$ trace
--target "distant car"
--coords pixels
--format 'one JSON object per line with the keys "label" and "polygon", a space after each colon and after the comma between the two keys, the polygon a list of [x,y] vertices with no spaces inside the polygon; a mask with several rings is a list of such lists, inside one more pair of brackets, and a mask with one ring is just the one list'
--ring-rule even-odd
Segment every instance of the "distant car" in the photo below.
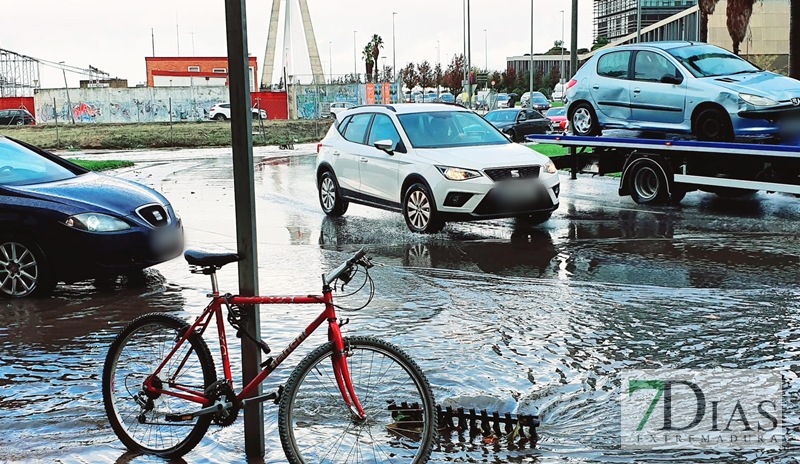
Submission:
{"label": "distant car", "polygon": [[702,43],[680,42],[653,42],[612,48],[594,54],[567,85],[567,112],[572,132],[577,135],[598,135],[605,128],[693,133],[701,141],[730,141],[737,137],[760,137],[780,135],[782,122],[800,119],[800,81],[762,70],[733,54],[718,47]]}
{"label": "distant car", "polygon": [[432,104],[398,104],[390,106],[364,106],[342,113],[339,124],[333,124],[318,147],[316,181],[322,211],[329,216],[343,216],[351,202],[403,213],[409,230],[419,233],[433,233],[441,230],[446,221],[458,221],[513,217],[534,225],[546,221],[559,204],[559,178],[555,165],[546,157],[528,148],[512,143],[483,118],[472,111],[452,105]]}
{"label": "distant car", "polygon": [[538,111],[526,109],[497,109],[489,112],[483,117],[499,130],[508,135],[511,140],[515,142],[521,142],[525,141],[525,136],[533,134],[545,134],[551,131],[552,123],[540,113]]}
{"label": "distant car", "polygon": [[0,125],[15,125],[17,126],[30,125],[35,123],[35,118],[26,109],[8,109],[6,110],[0,110]]}
{"label": "distant car", "polygon": [[551,121],[552,125],[552,131],[559,133],[566,133],[568,123],[566,115],[566,108],[562,107],[552,108],[546,112],[545,117]]}
{"label": "distant car", "polygon": [[[212,107],[209,112],[209,118],[218,121],[222,121],[231,119],[230,103],[219,103]],[[260,118],[264,120],[268,119],[267,111],[263,109],[259,110],[258,108],[251,108],[252,116],[253,120],[258,120]]]}
{"label": "distant car", "polygon": [[338,117],[339,114],[344,111],[352,108],[358,105],[349,102],[335,102],[330,104],[330,112],[333,117]]}
{"label": "distant car", "polygon": [[496,108],[508,108],[509,102],[509,97],[507,93],[499,93],[497,96],[496,104]]}
{"label": "distant car", "polygon": [[566,84],[558,83],[554,87],[553,91],[551,95],[551,101],[563,101],[565,96]]}
{"label": "distant car", "polygon": [[530,107],[533,109],[543,113],[550,109],[551,105],[544,95],[536,91],[532,96],[530,103]]}
{"label": "distant car", "polygon": [[184,239],[182,223],[166,198],[151,188],[131,181],[92,172],[59,157],[22,142],[0,136],[0,297],[13,298],[48,294],[59,281],[72,282],[89,278],[115,276],[138,271],[178,256],[182,252]]}
{"label": "distant car", "polygon": [[438,95],[434,92],[429,92],[425,94],[424,94],[422,102],[424,103],[428,103],[435,102],[438,100]]}
{"label": "distant car", "polygon": [[455,103],[455,98],[450,92],[441,94],[440,99],[442,102],[449,103]]}

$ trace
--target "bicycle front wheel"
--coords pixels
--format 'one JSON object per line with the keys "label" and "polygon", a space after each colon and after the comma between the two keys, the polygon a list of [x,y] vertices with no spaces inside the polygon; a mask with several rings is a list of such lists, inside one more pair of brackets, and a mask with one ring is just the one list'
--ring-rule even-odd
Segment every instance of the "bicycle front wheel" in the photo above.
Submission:
{"label": "bicycle front wheel", "polygon": [[103,374],[103,398],[106,412],[112,428],[121,441],[132,451],[170,457],[182,456],[197,445],[209,427],[211,416],[206,415],[187,421],[174,422],[165,420],[167,414],[190,414],[203,408],[201,404],[164,393],[149,393],[144,390],[144,381],[153,376],[152,383],[166,392],[181,394],[188,390],[201,393],[216,380],[215,367],[208,347],[198,334],[192,334],[169,359],[159,374],[154,376],[154,372],[165,360],[189,326],[183,320],[167,314],[147,314],[132,321],[118,336],[112,344],[106,358]]}
{"label": "bicycle front wheel", "polygon": [[279,429],[282,445],[290,463],[339,463],[354,462],[377,463],[425,463],[429,459],[437,432],[437,412],[429,383],[418,366],[408,355],[392,344],[370,337],[350,337],[344,339],[347,363],[355,392],[366,414],[366,418],[358,418],[346,405],[338,386],[333,366],[334,345],[330,342],[312,351],[297,367],[288,380],[280,402],[279,413]]}

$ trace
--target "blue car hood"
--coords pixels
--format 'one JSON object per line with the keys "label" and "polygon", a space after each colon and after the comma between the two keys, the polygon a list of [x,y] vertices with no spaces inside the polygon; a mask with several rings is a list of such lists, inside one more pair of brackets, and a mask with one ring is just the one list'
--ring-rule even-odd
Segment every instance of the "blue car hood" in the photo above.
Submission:
{"label": "blue car hood", "polygon": [[149,187],[127,180],[90,172],[70,179],[39,184],[7,187],[7,189],[22,194],[60,203],[75,208],[76,212],[111,212],[121,216],[133,215],[138,207],[148,204],[156,203],[164,205],[168,204],[167,200],[160,194]]}
{"label": "blue car hood", "polygon": [[725,76],[719,76],[711,78],[705,78],[717,85],[735,92],[755,95],[767,97],[777,101],[787,102],[794,98],[800,98],[800,81],[769,72],[760,72],[749,74],[740,74]]}

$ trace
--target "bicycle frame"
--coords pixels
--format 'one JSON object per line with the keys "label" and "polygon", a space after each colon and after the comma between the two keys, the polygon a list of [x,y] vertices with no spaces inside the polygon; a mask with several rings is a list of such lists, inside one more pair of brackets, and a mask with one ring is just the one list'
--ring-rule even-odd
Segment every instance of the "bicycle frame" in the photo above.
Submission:
{"label": "bicycle frame", "polygon": [[[332,359],[334,373],[341,395],[348,408],[362,418],[366,417],[364,411],[355,393],[347,364],[344,342],[336,316],[331,289],[326,285],[323,289],[323,295],[293,296],[256,296],[252,297],[234,296],[227,299],[227,303],[231,305],[308,304],[324,304],[325,308],[313,322],[281,352],[275,357],[270,359],[267,364],[253,380],[248,383],[236,397],[237,404],[249,399],[259,385],[304,341],[325,322],[328,322],[328,340],[334,344],[334,352]],[[179,391],[169,391],[154,387],[152,381],[159,373],[177,351],[193,333],[203,334],[215,317],[217,327],[225,379],[232,387],[233,383],[222,311],[227,298],[214,292],[210,303],[185,333],[181,335],[175,346],[154,372],[145,382],[145,389],[150,393],[177,397],[206,406],[210,406],[209,400],[203,393],[175,384],[174,379],[181,370],[188,356],[182,361],[173,378],[165,379],[164,383]]]}

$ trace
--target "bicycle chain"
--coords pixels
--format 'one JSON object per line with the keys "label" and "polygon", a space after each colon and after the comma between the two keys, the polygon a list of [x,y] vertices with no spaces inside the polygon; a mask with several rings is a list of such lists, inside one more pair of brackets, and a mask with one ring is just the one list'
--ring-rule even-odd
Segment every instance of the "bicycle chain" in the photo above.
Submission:
{"label": "bicycle chain", "polygon": [[240,408],[240,404],[236,399],[236,395],[228,382],[224,380],[219,380],[207,387],[204,392],[206,397],[210,400],[211,404],[215,403],[221,399],[234,405],[229,409],[220,411],[213,414],[212,418],[214,423],[222,427],[226,427],[231,425],[236,421]]}

